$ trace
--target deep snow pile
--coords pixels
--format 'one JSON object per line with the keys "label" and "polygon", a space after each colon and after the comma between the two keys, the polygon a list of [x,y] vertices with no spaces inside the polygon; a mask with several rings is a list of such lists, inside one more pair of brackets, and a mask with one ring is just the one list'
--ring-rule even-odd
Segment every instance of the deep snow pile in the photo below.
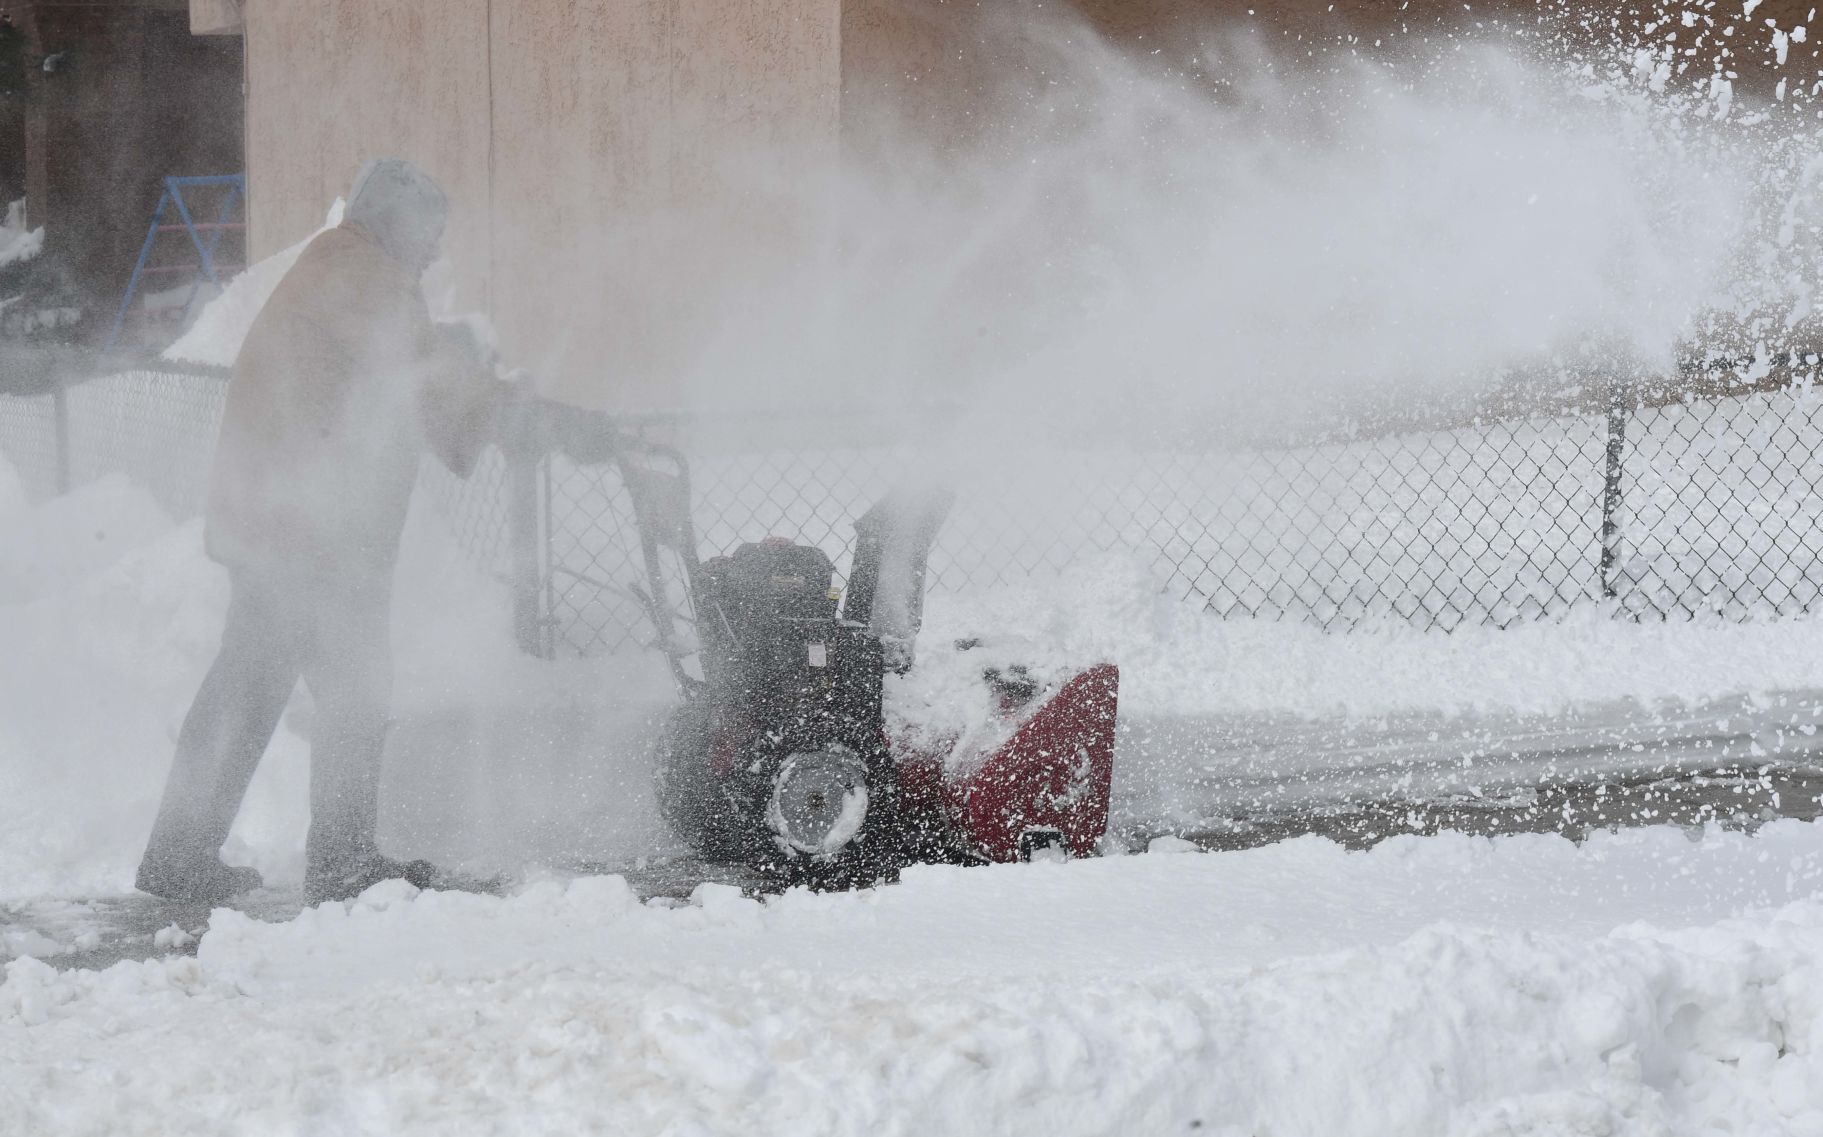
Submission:
{"label": "deep snow pile", "polygon": [[32,959],[11,962],[0,990],[0,1111],[34,1134],[320,1132],[403,1135],[472,1132],[1250,1134],[1817,1133],[1823,1122],[1823,827],[1785,821],[1752,837],[1658,829],[1600,837],[1579,848],[1555,836],[1402,838],[1357,854],[1312,837],[1246,853],[1136,856],[1063,865],[915,869],[895,888],[847,896],[792,893],[761,903],[708,884],[683,908],[638,903],[616,876],[536,884],[510,899],[415,893],[398,883],[274,926],[218,911],[195,957],[60,974]]}
{"label": "deep snow pile", "polygon": [[[234,277],[222,292],[205,306],[190,329],[162,353],[166,358],[223,367],[232,366],[247,331],[271,294],[317,234],[265,258]],[[340,224],[346,204],[339,198],[330,208],[321,231]]]}
{"label": "deep snow pile", "polygon": [[[165,358],[219,367],[231,367],[250,328],[272,293],[316,236],[342,223],[346,202],[339,198],[329,207],[322,226],[307,238],[266,257],[233,277],[219,295],[206,304],[189,330],[162,353]],[[492,325],[483,314],[463,311],[458,307],[454,284],[454,265],[444,257],[427,271],[422,285],[434,319],[466,323],[486,345],[494,344]]]}

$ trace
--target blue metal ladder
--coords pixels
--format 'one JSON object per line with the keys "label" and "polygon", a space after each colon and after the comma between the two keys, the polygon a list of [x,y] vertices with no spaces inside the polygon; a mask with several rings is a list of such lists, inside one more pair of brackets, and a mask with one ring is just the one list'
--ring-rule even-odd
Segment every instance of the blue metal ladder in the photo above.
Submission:
{"label": "blue metal ladder", "polygon": [[[214,254],[224,232],[245,230],[245,222],[230,221],[234,208],[246,199],[245,174],[182,177],[168,176],[162,179],[164,187],[130,279],[104,345],[103,352],[112,351],[122,331],[132,303],[144,278],[196,271],[184,309],[184,321],[188,322],[204,281],[220,289],[224,284],[218,270],[242,267],[216,263]],[[199,260],[195,263],[167,265],[147,265],[160,233],[186,232]],[[216,221],[197,223],[192,216],[184,190],[213,188],[226,189]],[[175,207],[177,222],[166,221],[167,211]]]}

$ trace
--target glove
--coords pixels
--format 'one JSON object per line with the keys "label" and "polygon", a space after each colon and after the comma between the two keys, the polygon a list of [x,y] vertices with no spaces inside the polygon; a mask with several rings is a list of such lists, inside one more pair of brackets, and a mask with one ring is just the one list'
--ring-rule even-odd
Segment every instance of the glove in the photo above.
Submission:
{"label": "glove", "polygon": [[523,372],[514,372],[509,381],[496,382],[493,406],[491,433],[495,442],[509,459],[536,459],[551,448],[550,434],[542,410],[544,402],[533,394]]}
{"label": "glove", "polygon": [[477,328],[470,323],[458,321],[433,324],[432,330],[435,352],[441,358],[492,374],[495,369],[497,357],[492,347],[485,342]]}

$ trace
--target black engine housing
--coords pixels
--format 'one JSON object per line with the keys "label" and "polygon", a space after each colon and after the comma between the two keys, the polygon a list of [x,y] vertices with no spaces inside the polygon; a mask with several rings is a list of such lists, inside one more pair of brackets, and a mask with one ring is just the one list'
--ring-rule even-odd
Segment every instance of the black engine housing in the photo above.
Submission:
{"label": "black engine housing", "polygon": [[[705,682],[670,719],[661,756],[660,801],[668,823],[712,859],[744,862],[808,884],[843,886],[885,875],[897,861],[897,776],[885,742],[881,695],[884,661],[881,641],[864,625],[840,616],[832,561],[819,549],[773,538],[702,563],[695,593]],[[817,831],[828,821],[831,847],[802,839],[799,829]],[[858,828],[835,848],[834,837],[847,831],[857,799],[864,810]],[[858,781],[863,796],[851,796]]]}

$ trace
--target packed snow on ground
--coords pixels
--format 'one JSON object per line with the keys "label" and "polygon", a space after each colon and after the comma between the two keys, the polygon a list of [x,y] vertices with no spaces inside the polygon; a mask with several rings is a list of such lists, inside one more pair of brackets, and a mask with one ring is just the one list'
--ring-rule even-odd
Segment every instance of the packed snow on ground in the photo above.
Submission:
{"label": "packed snow on ground", "polygon": [[535,882],[510,898],[420,894],[396,882],[273,926],[220,910],[190,957],[63,974],[34,959],[13,960],[0,987],[0,1110],[29,1133],[637,1133],[1512,1134],[1819,1133],[1823,1119],[1823,827],[1782,821],[1753,836],[1658,829],[1599,836],[1580,847],[1554,836],[1400,838],[1358,854],[1313,837],[1237,854],[1179,853],[1168,838],[1151,854],[1065,864],[911,869],[898,886],[856,894],[747,899],[728,886],[702,885],[688,904],[639,903],[618,876]]}
{"label": "packed snow on ground", "polygon": [[65,588],[69,582],[108,567],[168,531],[171,523],[148,493],[119,474],[103,477],[34,509],[26,506],[22,494],[9,492],[18,482],[8,469],[3,476],[10,480],[0,486],[0,528],[4,528],[7,549],[0,561],[0,603],[16,604]]}

